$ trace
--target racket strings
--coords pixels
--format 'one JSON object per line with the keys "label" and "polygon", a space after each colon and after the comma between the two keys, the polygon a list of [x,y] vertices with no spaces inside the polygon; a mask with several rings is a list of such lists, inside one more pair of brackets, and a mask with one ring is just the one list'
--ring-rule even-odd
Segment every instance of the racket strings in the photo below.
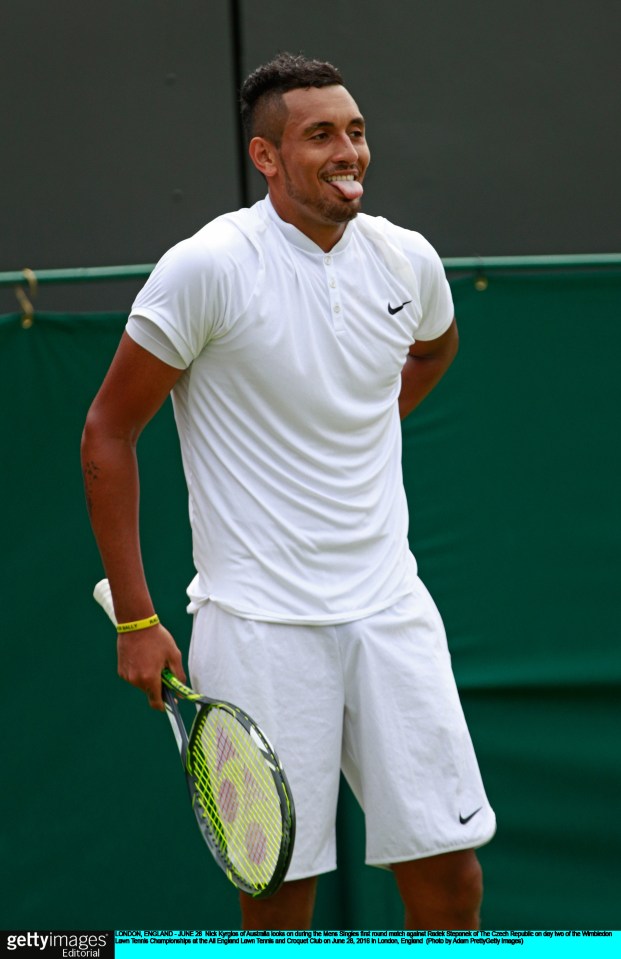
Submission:
{"label": "racket strings", "polygon": [[202,816],[207,824],[224,860],[242,879],[256,889],[266,886],[272,877],[279,861],[283,836],[281,803],[271,770],[264,754],[245,727],[229,712],[215,706],[199,715],[190,746],[190,765],[197,789]]}

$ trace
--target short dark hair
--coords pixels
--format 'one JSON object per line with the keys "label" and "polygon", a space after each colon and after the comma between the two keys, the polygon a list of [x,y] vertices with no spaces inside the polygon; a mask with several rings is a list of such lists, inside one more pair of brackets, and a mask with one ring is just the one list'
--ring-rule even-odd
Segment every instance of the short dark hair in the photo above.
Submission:
{"label": "short dark hair", "polygon": [[319,88],[332,85],[343,85],[343,79],[339,70],[330,63],[282,52],[269,62],[259,67],[249,75],[243,84],[240,92],[241,114],[242,123],[248,141],[255,136],[264,136],[279,146],[286,115],[282,98],[283,94],[294,89],[315,87]]}

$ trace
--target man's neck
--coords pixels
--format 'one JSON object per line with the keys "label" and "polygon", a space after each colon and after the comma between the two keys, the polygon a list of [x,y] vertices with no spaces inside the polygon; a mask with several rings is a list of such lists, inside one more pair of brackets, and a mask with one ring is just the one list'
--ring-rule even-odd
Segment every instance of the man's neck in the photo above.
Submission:
{"label": "man's neck", "polygon": [[328,253],[343,237],[349,221],[337,223],[330,221],[323,222],[313,217],[305,217],[297,212],[295,214],[285,205],[279,203],[278,199],[270,194],[270,200],[277,215],[282,221],[293,226],[307,237],[320,248],[323,252]]}

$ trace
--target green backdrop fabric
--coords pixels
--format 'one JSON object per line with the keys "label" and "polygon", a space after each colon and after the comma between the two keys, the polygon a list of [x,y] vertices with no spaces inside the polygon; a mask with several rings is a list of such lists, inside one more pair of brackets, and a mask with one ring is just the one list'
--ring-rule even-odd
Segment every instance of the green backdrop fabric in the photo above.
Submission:
{"label": "green backdrop fabric", "polygon": [[[404,424],[404,470],[411,511],[411,537],[420,570],[445,619],[458,683],[498,824],[497,837],[479,853],[485,870],[485,928],[619,928],[620,776],[619,532],[620,274],[566,274],[493,277],[481,293],[469,276],[452,282],[461,336],[460,356],[437,390]],[[1,579],[5,678],[2,701],[5,748],[0,849],[6,878],[0,909],[1,928],[236,928],[238,900],[197,836],[167,721],[115,676],[115,635],[90,595],[102,572],[83,504],[78,444],[86,412],[113,354],[126,318],[118,314],[74,315],[38,314],[31,329],[22,329],[18,314],[0,317],[3,574]],[[186,650],[191,629],[183,592],[192,574],[185,491],[170,404],[165,405],[139,441],[142,482],[141,518],[146,566],[159,612]],[[339,807],[339,871],[322,878],[316,916],[316,928],[399,928],[403,917],[390,874],[364,866],[364,818],[344,786]]]}

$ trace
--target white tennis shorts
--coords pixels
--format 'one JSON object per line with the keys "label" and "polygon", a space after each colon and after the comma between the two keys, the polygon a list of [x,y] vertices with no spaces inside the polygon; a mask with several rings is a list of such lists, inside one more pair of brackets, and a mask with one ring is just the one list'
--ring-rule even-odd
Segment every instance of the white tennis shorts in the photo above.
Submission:
{"label": "white tennis shorts", "polygon": [[297,816],[296,840],[288,880],[317,875],[336,868],[336,809],[341,769],[365,814],[367,864],[381,866],[481,846],[495,835],[495,816],[486,796],[452,672],[444,628],[436,606],[419,579],[413,592],[395,605],[373,616],[339,625],[290,625],[242,619],[208,602],[195,615],[189,662],[192,686],[207,695],[232,701],[243,708],[264,730],[282,761],[292,790]]}

